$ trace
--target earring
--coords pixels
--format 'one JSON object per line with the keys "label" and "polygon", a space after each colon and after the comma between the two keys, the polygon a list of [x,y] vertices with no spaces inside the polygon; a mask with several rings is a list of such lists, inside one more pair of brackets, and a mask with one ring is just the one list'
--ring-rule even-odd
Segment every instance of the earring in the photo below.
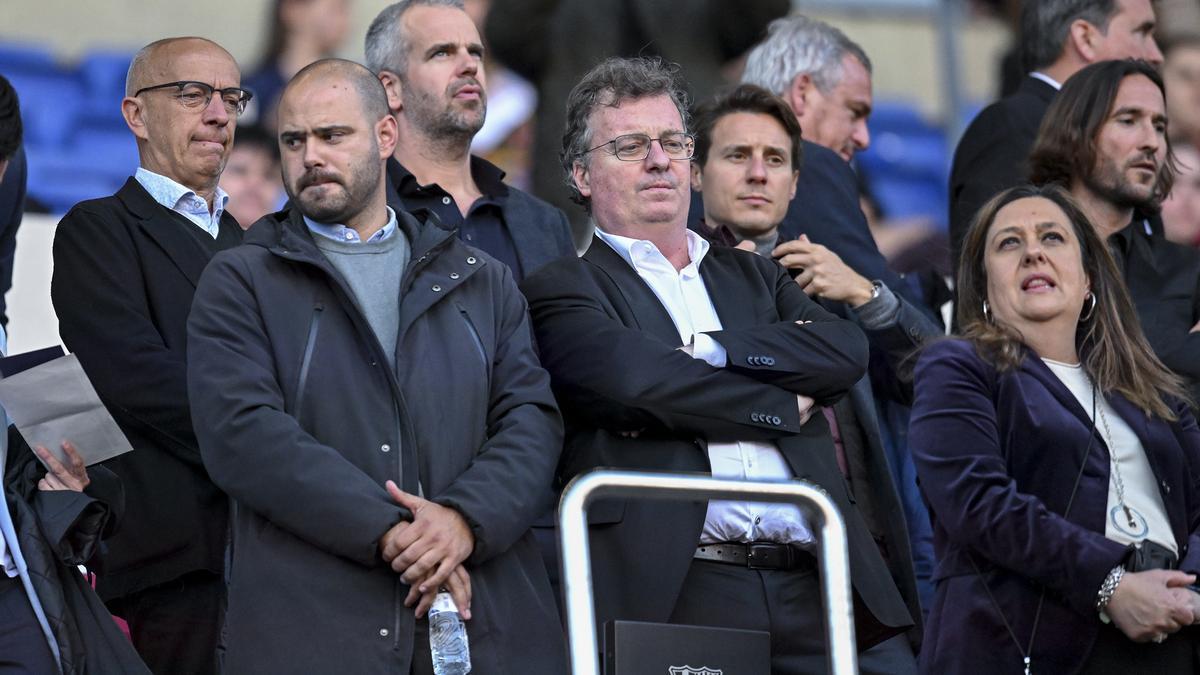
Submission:
{"label": "earring", "polygon": [[1080,316],[1079,322],[1085,322],[1091,319],[1094,314],[1097,303],[1097,299],[1094,293],[1088,291],[1088,297],[1092,303],[1089,305],[1087,312]]}
{"label": "earring", "polygon": [[992,319],[990,311],[990,306],[986,299],[982,302],[982,311],[986,322],[992,323]]}

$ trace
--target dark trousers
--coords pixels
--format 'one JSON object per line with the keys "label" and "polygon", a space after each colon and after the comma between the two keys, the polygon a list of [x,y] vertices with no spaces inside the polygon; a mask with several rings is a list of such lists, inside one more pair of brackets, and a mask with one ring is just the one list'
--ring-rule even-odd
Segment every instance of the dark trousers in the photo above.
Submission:
{"label": "dark trousers", "polygon": [[199,570],[164,584],[143,590],[108,602],[108,609],[128,623],[133,644],[149,668],[157,675],[210,675],[218,672],[217,650],[225,606],[225,588],[220,574]]}
{"label": "dark trousers", "polygon": [[1199,672],[1195,663],[1195,629],[1187,628],[1174,634],[1162,643],[1135,643],[1113,625],[1107,623],[1101,629],[1093,649],[1081,671],[1085,675],[1111,675],[1135,673],[1147,673],[1181,675]]}
{"label": "dark trousers", "polygon": [[[671,623],[765,631],[771,634],[771,667],[773,675],[825,674],[827,670],[824,618],[819,580],[816,571],[774,570],[755,570],[725,563],[693,560],[671,618]],[[860,673],[913,674],[917,672],[915,658],[904,636],[897,636],[859,655]]]}
{"label": "dark trousers", "polygon": [[10,578],[0,569],[0,674],[55,673],[59,668],[19,578]]}

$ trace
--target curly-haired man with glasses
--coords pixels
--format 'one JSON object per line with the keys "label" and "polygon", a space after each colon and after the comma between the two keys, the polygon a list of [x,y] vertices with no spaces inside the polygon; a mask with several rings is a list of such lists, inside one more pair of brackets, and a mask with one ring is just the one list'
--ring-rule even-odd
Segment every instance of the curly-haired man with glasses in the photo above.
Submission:
{"label": "curly-haired man with glasses", "polygon": [[[833,441],[824,415],[812,413],[844,395],[864,373],[869,348],[860,328],[823,310],[772,260],[730,247],[713,247],[687,227],[690,165],[694,147],[676,68],[650,58],[606,60],[588,73],[569,95],[561,161],[573,196],[591,211],[597,234],[582,258],[555,261],[523,283],[542,357],[564,415],[568,435],[559,467],[562,481],[596,467],[707,473],[733,479],[786,479],[802,476],[828,489],[846,519],[854,585],[859,600],[857,636],[864,648],[904,631],[912,621],[838,470]],[[797,507],[740,501],[670,502],[631,501],[599,505],[588,513],[598,622],[618,619],[770,631],[773,673],[825,672],[825,644],[813,547],[815,528]]]}
{"label": "curly-haired man with glasses", "polygon": [[102,559],[97,590],[113,612],[128,621],[135,647],[155,673],[213,673],[217,670],[216,651],[225,601],[222,574],[228,516],[227,498],[210,482],[201,462],[186,393],[186,321],[199,275],[216,252],[241,243],[241,228],[225,210],[227,195],[217,186],[233,143],[237,119],[250,95],[240,88],[240,70],[228,51],[202,38],[172,38],[151,43],[136,54],[129,68],[121,110],[139,148],[140,168],[114,196],[78,203],[61,221],[54,239],[52,297],[64,344],[74,353],[135,450],[105,464],[121,477],[126,493],[126,518]]}

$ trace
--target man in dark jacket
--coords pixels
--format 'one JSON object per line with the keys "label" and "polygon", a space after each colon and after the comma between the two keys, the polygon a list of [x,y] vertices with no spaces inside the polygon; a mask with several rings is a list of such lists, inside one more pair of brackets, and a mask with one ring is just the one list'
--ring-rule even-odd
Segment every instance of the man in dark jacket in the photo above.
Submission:
{"label": "man in dark jacket", "polygon": [[474,673],[565,673],[565,653],[549,585],[528,525],[545,507],[563,431],[547,378],[534,353],[525,305],[507,267],[438,226],[387,207],[384,166],[398,137],[383,87],[369,70],[347,61],[324,60],[301,70],[282,95],[279,122],[284,181],[294,208],[266,217],[249,230],[246,245],[218,256],[201,280],[189,325],[189,386],[204,463],[214,480],[235,499],[225,664],[230,672],[432,672],[427,623],[421,616],[441,584],[448,585],[466,621]]}
{"label": "man in dark jacket", "polygon": [[554,259],[576,255],[568,223],[563,211],[504,182],[504,171],[470,152],[473,138],[483,126],[488,106],[482,41],[461,0],[403,0],[384,8],[371,24],[364,45],[368,64],[378,75],[388,93],[390,107],[398,125],[399,140],[387,170],[389,180],[408,210],[424,208],[435,213],[444,225],[457,227],[459,237],[509,266],[517,282]]}
{"label": "man in dark jacket", "polygon": [[139,149],[140,167],[114,196],[79,203],[63,218],[54,236],[51,294],[63,343],[74,352],[100,397],[135,450],[105,463],[122,479],[128,499],[127,517],[102,557],[97,592],[129,624],[133,642],[153,671],[174,675],[214,673],[224,597],[223,570],[227,539],[228,499],[213,484],[202,466],[186,393],[186,320],[200,273],[216,251],[239,244],[242,230],[224,208],[227,196],[218,184],[232,145],[236,121],[250,95],[239,88],[240,72],[234,59],[220,46],[202,38],[171,38],[153,43],[140,50],[131,63],[122,111]]}

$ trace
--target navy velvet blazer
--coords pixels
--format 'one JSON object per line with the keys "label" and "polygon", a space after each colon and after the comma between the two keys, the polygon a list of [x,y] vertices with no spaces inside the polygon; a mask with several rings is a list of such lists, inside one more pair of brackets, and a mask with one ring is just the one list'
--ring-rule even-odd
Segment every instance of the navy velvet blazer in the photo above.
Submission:
{"label": "navy velvet blazer", "polygon": [[[1044,588],[1045,601],[1032,654],[1033,672],[1071,673],[1078,669],[1093,647],[1100,623],[1093,603],[1107,572],[1125,558],[1128,548],[1104,537],[1109,477],[1109,451],[1083,407],[1036,355],[1029,351],[1019,368],[1001,374],[965,340],[944,340],[928,346],[917,363],[910,443],[924,495],[931,506],[938,563],[935,574],[936,592],[921,656],[922,672],[983,674],[1021,672],[1022,659],[983,587],[986,582],[1024,648],[1028,644],[1038,602]],[[1153,469],[1181,556],[1180,568],[1192,574],[1200,572],[1200,543],[1196,530],[1200,513],[1200,431],[1185,404],[1177,403],[1178,422],[1149,417],[1117,393],[1107,400],[1141,440]],[[1083,475],[1069,513],[1065,510],[1083,461]],[[977,575],[967,555],[972,554],[982,573]]]}

